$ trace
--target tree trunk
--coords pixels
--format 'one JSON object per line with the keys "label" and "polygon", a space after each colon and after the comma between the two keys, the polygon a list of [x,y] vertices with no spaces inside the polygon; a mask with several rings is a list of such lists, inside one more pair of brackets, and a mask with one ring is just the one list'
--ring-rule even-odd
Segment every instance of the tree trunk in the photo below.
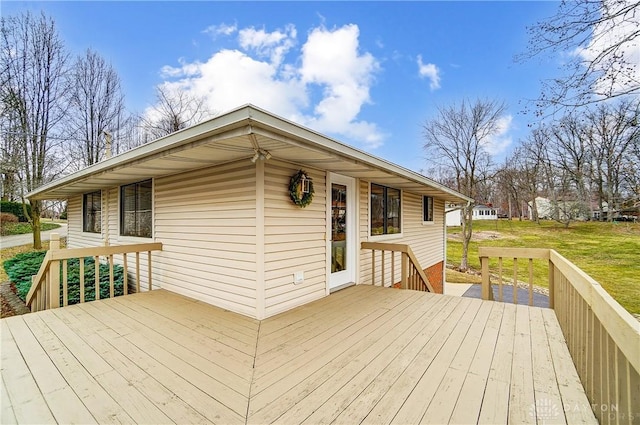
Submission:
{"label": "tree trunk", "polygon": [[531,210],[531,215],[530,219],[534,221],[538,224],[540,224],[540,223],[537,206],[536,202],[535,197],[534,197],[531,204],[532,205]]}
{"label": "tree trunk", "polygon": [[33,248],[38,250],[42,249],[41,230],[41,224],[40,217],[41,211],[42,201],[36,201],[31,203],[31,209],[32,213],[30,219],[32,227],[33,237]]}
{"label": "tree trunk", "polygon": [[472,213],[473,209],[471,205],[462,209],[462,250],[461,261],[459,271],[464,272],[468,270],[468,257],[469,245],[472,234]]}

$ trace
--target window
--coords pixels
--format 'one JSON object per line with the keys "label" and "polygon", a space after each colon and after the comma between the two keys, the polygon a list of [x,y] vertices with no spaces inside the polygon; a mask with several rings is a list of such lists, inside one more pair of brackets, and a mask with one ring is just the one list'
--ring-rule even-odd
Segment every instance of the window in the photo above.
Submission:
{"label": "window", "polygon": [[88,193],[83,195],[83,232],[101,233],[101,191]]}
{"label": "window", "polygon": [[433,222],[434,220],[434,211],[433,198],[428,196],[423,196],[423,222]]}
{"label": "window", "polygon": [[125,236],[131,236],[148,238],[152,237],[152,180],[146,180],[144,181],[123,186],[120,189],[120,235]]}
{"label": "window", "polygon": [[371,184],[371,196],[370,200],[371,212],[371,236],[390,234],[396,234],[401,232],[401,194],[400,190],[387,187],[375,184]]}

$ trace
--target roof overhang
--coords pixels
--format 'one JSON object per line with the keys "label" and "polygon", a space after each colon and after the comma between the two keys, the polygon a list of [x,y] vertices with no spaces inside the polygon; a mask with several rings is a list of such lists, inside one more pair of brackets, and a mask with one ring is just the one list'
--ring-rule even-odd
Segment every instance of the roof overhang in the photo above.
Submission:
{"label": "roof overhang", "polygon": [[27,194],[28,198],[33,200],[64,199],[80,194],[150,178],[156,178],[244,159],[250,162],[257,150],[268,151],[272,158],[318,169],[355,177],[424,195],[440,198],[450,203],[465,203],[471,199],[422,175],[344,144],[255,107],[248,105],[105,160],[84,169],[51,182]]}

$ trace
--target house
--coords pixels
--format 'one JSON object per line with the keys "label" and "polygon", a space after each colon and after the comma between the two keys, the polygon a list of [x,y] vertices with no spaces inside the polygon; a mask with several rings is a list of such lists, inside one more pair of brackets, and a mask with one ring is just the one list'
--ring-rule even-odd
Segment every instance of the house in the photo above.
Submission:
{"label": "house", "polygon": [[403,244],[410,248],[422,274],[427,276],[432,290],[441,294],[445,260],[445,204],[467,202],[468,198],[421,175],[300,126],[254,106],[248,105],[139,147],[42,186],[28,195],[31,200],[63,199],[68,201],[68,247],[72,248],[152,242],[162,242],[162,251],[154,253],[153,267],[149,267],[154,286],[254,318],[263,319],[329,295],[333,291],[355,284],[393,285],[400,279],[391,274],[402,266],[401,255],[371,255],[377,245],[394,249]]}
{"label": "house", "polygon": [[[580,202],[575,200],[560,200],[554,201],[548,198],[542,197],[535,197],[535,203],[539,219],[548,219],[565,220],[569,219],[576,220],[588,220],[590,216],[587,206]],[[529,217],[533,217],[531,201],[528,206]]]}
{"label": "house", "polygon": [[480,204],[473,207],[472,220],[497,220],[497,210],[491,206],[487,205]]}
{"label": "house", "polygon": [[445,213],[446,217],[445,221],[447,227],[460,226],[462,221],[461,212],[461,206],[454,204],[449,204],[446,206]]}

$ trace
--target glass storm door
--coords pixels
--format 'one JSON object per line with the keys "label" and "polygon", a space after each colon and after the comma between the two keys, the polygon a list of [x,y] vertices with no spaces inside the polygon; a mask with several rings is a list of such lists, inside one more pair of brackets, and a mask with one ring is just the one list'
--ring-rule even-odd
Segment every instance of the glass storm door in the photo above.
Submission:
{"label": "glass storm door", "polygon": [[351,178],[336,175],[332,175],[331,182],[330,222],[331,226],[331,260],[330,268],[331,274],[329,287],[332,289],[344,286],[355,282],[355,242],[354,197],[355,181]]}

